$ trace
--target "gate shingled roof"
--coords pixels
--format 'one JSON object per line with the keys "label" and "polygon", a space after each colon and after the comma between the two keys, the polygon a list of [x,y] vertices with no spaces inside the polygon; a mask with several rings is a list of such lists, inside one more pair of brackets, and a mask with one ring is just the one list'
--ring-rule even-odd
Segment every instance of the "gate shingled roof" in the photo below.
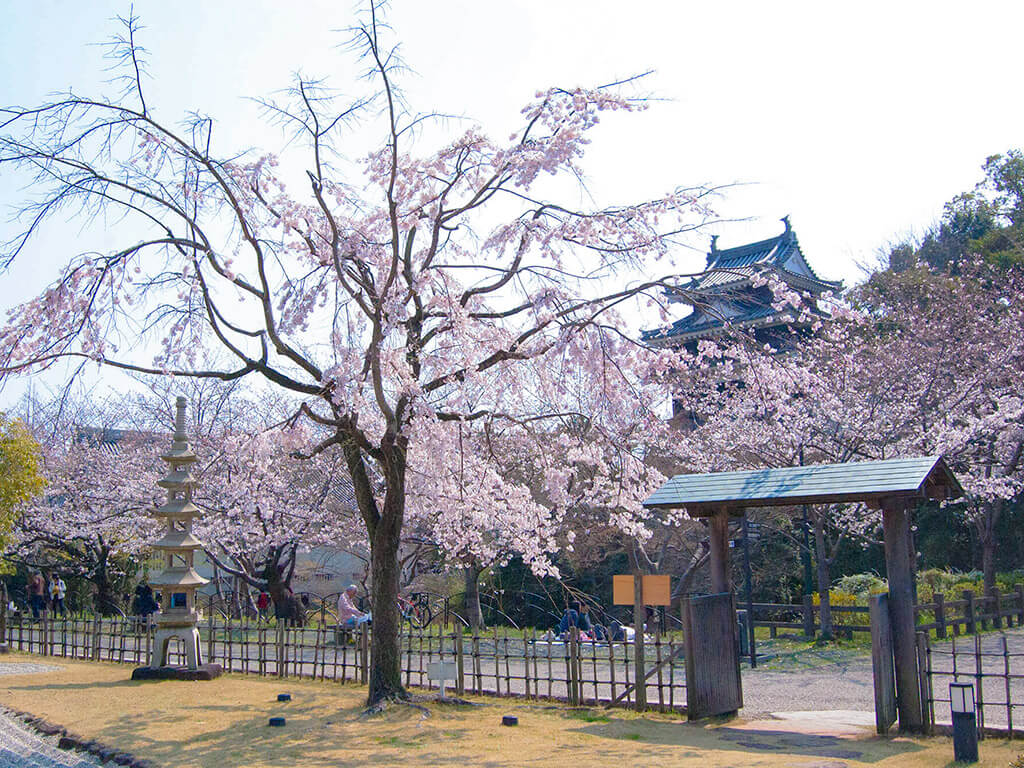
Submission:
{"label": "gate shingled roof", "polygon": [[706,516],[724,508],[737,511],[747,507],[779,506],[849,502],[877,502],[882,499],[903,498],[955,498],[963,493],[963,489],[940,455],[916,458],[908,458],[702,474],[675,475],[643,503],[645,507],[660,509],[685,508],[692,517]]}

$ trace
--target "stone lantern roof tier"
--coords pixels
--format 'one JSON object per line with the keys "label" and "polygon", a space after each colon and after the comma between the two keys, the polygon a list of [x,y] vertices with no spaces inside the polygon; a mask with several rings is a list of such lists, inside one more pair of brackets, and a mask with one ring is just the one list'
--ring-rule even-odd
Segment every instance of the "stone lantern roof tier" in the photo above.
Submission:
{"label": "stone lantern roof tier", "polygon": [[168,490],[182,490],[197,486],[198,482],[195,477],[191,475],[189,471],[184,469],[176,469],[162,479],[157,481],[157,485]]}
{"label": "stone lantern roof tier", "polygon": [[181,463],[194,463],[197,459],[196,454],[192,451],[190,446],[186,443],[183,447],[179,447],[175,444],[170,451],[161,455],[161,459],[170,463],[176,462]]}
{"label": "stone lantern roof tier", "polygon": [[172,568],[166,569],[152,577],[149,582],[151,586],[160,587],[198,587],[208,583],[209,580],[201,576],[191,567],[184,567],[180,568]]}
{"label": "stone lantern roof tier", "polygon": [[163,537],[152,544],[152,546],[169,550],[194,550],[202,548],[202,543],[189,532],[172,530],[174,531],[167,531]]}
{"label": "stone lantern roof tier", "polygon": [[169,500],[159,507],[154,510],[154,513],[159,516],[178,518],[193,518],[201,515],[203,512],[188,499],[183,498]]}

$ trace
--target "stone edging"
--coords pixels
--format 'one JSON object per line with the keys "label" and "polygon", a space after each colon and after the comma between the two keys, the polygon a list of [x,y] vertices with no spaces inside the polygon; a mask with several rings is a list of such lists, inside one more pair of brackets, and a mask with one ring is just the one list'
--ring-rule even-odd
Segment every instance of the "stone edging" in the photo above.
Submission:
{"label": "stone edging", "polygon": [[69,732],[62,726],[50,722],[45,719],[17,709],[6,708],[6,712],[18,719],[43,736],[59,736],[58,748],[64,750],[73,750],[89,754],[105,764],[110,763],[128,768],[158,768],[149,760],[138,758],[129,753],[109,747],[100,743]]}

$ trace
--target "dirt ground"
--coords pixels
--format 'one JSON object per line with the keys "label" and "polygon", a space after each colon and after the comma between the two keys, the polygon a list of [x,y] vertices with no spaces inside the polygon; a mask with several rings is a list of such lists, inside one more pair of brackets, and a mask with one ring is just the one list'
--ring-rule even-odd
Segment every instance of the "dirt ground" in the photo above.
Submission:
{"label": "dirt ground", "polygon": [[[878,739],[868,730],[847,729],[845,736],[822,735],[829,728],[800,728],[787,720],[690,724],[671,716],[596,709],[572,710],[565,707],[480,698],[476,707],[430,704],[430,717],[410,707],[398,707],[374,718],[361,715],[365,688],[325,682],[261,679],[231,674],[211,682],[131,682],[127,666],[46,659],[62,668],[56,671],[0,677],[0,704],[39,715],[76,733],[147,758],[166,768],[235,768],[347,766],[435,766],[455,763],[465,766],[575,766],[581,765],[726,767],[851,768],[858,766],[899,766],[903,768],[951,765],[952,749],[949,739]],[[981,744],[982,765],[1003,768],[1024,749],[1024,743],[987,740]],[[267,727],[269,716],[286,716],[285,728]],[[518,727],[500,726],[502,715],[518,716]],[[275,698],[281,692],[291,693],[293,701],[279,705]],[[38,658],[11,654],[5,661],[34,661]]]}

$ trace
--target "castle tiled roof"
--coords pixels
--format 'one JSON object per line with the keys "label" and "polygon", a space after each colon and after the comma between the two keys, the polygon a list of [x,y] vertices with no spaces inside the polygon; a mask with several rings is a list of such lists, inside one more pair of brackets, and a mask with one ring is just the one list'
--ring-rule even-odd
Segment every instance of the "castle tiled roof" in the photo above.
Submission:
{"label": "castle tiled roof", "polygon": [[727,249],[717,249],[716,244],[717,237],[712,239],[712,249],[708,255],[708,262],[705,272],[680,287],[680,297],[683,291],[691,294],[712,290],[716,292],[725,287],[736,288],[768,270],[776,271],[783,280],[804,286],[806,290],[822,292],[841,288],[841,282],[824,280],[816,274],[804,257],[795,233],[786,216],[783,220],[785,227],[784,232],[775,237]]}
{"label": "castle tiled roof", "polygon": [[714,335],[728,324],[735,327],[752,326],[772,326],[785,323],[786,312],[778,312],[772,308],[770,295],[766,288],[755,286],[754,279],[772,274],[797,290],[814,295],[842,289],[842,282],[824,280],[817,275],[805,259],[794,231],[784,217],[785,230],[775,237],[727,249],[717,249],[717,236],[713,238],[705,272],[667,292],[670,300],[694,305],[693,312],[667,327],[643,332],[643,340],[661,342],[682,341]]}

